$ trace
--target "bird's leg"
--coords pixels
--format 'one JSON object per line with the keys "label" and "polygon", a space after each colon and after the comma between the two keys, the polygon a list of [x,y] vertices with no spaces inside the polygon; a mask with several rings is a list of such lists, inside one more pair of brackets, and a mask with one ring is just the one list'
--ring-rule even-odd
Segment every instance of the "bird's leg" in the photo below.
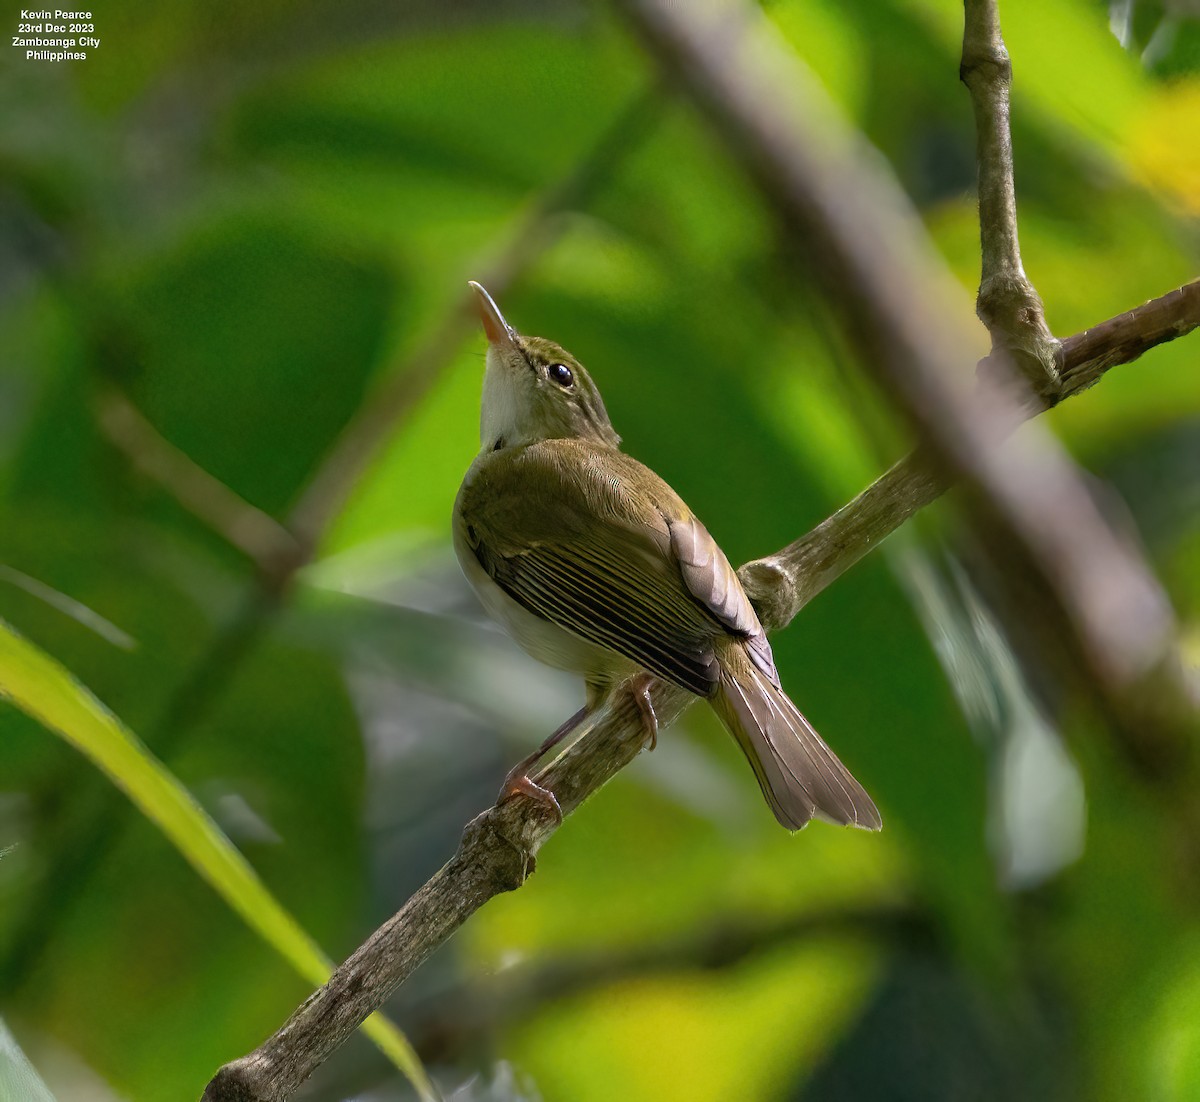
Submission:
{"label": "bird's leg", "polygon": [[590,714],[591,708],[585,705],[558,728],[531,754],[516,764],[506,776],[496,802],[500,804],[518,794],[524,795],[549,807],[558,821],[562,821],[561,809],[553,792],[532,780],[528,774],[541,758],[569,734]]}
{"label": "bird's leg", "polygon": [[626,683],[628,691],[643,721],[646,733],[646,748],[652,752],[657,744],[658,722],[650,692],[650,688],[655,679],[652,675],[644,673],[636,676]]}

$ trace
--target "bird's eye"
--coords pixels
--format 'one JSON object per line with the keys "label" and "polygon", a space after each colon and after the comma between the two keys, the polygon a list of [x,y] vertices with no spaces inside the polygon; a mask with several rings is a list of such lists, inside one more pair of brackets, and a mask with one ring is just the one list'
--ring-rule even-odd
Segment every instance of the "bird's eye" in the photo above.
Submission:
{"label": "bird's eye", "polygon": [[573,373],[567,366],[561,363],[554,363],[547,366],[547,374],[550,379],[565,389],[571,387],[573,383]]}

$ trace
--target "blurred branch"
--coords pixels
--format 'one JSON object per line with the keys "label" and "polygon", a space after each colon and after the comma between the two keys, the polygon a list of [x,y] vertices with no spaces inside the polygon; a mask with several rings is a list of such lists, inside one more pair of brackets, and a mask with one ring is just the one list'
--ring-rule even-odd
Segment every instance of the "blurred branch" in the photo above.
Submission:
{"label": "blurred branch", "polygon": [[[1002,451],[998,448],[1018,423],[1045,403],[1018,404],[1012,392],[983,377],[973,395],[954,383],[969,343],[959,291],[933,254],[914,214],[873,153],[862,148],[807,76],[748,12],[702,27],[700,11],[661,0],[621,0],[621,6],[652,53],[689,93],[742,162],[796,244],[812,250],[868,366],[926,439],[926,450],[908,458],[843,510],[778,555],[743,567],[742,576],[769,630],[785,625],[805,602],[919,508],[939,495],[954,476],[964,476],[985,494],[1012,545],[1043,573],[1065,612],[1098,693],[1129,716],[1145,712],[1126,705],[1172,646],[1170,612],[1147,568],[1108,529],[1061,450],[1038,434]],[[515,799],[485,811],[466,827],[458,852],[257,1050],[221,1069],[205,1091],[205,1102],[282,1100],[476,910],[495,894],[519,887],[533,869],[537,852],[558,826],[541,804]],[[565,817],[637,755],[643,744],[641,717],[625,697],[599,712],[576,743],[539,773],[538,782],[555,792]],[[696,698],[659,681],[652,688],[655,710],[665,726]],[[1081,335],[1063,353],[1111,366],[1120,360]],[[1175,681],[1157,683],[1181,711],[1151,716],[1177,734],[1178,717],[1187,710]],[[1192,300],[1181,292],[1174,302],[1183,318]],[[1133,357],[1150,345],[1143,341],[1128,344]],[[786,103],[777,93],[782,87],[793,91]],[[1088,384],[1081,370],[1076,390]]]}
{"label": "blurred branch", "polygon": [[976,310],[992,337],[993,351],[1007,353],[1039,395],[1050,397],[1059,391],[1058,346],[1046,323],[1042,301],[1023,270],[1019,244],[1009,114],[1012,65],[1000,31],[998,0],[965,0],[964,34],[960,78],[971,92],[977,139],[979,214],[981,237],[982,272]]}
{"label": "blurred branch", "polygon": [[[465,287],[456,298],[455,305],[402,370],[390,373],[388,381],[373,397],[368,399],[342,432],[291,513],[288,525],[310,554],[329,523],[339,514],[350,492],[393,431],[399,418],[418,404],[449,359],[478,330],[477,317]],[[482,260],[472,277],[484,283],[496,297],[503,298],[508,289],[554,242],[564,228],[563,213],[585,206],[629,150],[635,147],[656,119],[662,102],[662,90],[654,84],[633,98],[585,157],[568,175],[542,194],[514,228],[506,243],[491,260]]]}
{"label": "blurred branch", "polygon": [[254,561],[262,572],[273,573],[279,563],[292,561],[297,557],[298,543],[284,525],[243,499],[164,437],[125,395],[110,387],[97,400],[97,420],[108,440],[131,461],[140,472],[160,485],[186,509]]}

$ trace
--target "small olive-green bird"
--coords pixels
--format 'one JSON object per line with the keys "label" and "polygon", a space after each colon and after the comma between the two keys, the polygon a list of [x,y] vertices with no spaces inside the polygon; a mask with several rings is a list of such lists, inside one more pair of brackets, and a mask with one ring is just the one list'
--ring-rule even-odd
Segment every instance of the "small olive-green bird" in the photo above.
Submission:
{"label": "small olive-green bird", "polygon": [[651,746],[657,730],[647,686],[657,677],[709,701],[750,762],[767,801],[781,825],[797,831],[814,818],[876,830],[882,823],[873,801],[783,692],[763,628],[731,565],[701,522],[662,478],[624,453],[593,380],[573,355],[546,339],[518,335],[482,286],[473,282],[488,343],[482,398],[481,449],[462,483],[454,508],[454,543],[461,566],[486,609],[531,655],[550,665],[584,675],[586,706],[509,775],[501,799],[518,791],[558,804],[525,774],[544,752],[617,691],[630,691],[643,713]]}

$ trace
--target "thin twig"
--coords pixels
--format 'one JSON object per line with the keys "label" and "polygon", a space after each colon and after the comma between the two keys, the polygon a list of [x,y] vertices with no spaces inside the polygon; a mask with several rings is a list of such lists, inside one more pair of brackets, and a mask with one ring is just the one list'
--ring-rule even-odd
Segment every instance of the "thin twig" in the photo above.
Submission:
{"label": "thin twig", "polygon": [[1060,370],[1064,395],[1074,393],[1093,385],[1112,365],[1134,361],[1149,349],[1187,334],[1200,326],[1200,280],[1195,280],[1160,297],[1064,340],[1060,350]]}
{"label": "thin twig", "polygon": [[1009,115],[1012,65],[1001,34],[998,0],[965,0],[964,35],[960,77],[971,93],[976,127],[982,270],[976,310],[992,337],[993,350],[1005,353],[1017,365],[1039,395],[1052,399],[1059,389],[1058,346],[1046,323],[1042,301],[1023,269],[1019,244]]}
{"label": "thin twig", "polygon": [[95,610],[70,596],[25,573],[5,564],[0,564],[0,580],[24,592],[88,629],[107,642],[124,650],[135,650],[138,645],[137,640]]}

